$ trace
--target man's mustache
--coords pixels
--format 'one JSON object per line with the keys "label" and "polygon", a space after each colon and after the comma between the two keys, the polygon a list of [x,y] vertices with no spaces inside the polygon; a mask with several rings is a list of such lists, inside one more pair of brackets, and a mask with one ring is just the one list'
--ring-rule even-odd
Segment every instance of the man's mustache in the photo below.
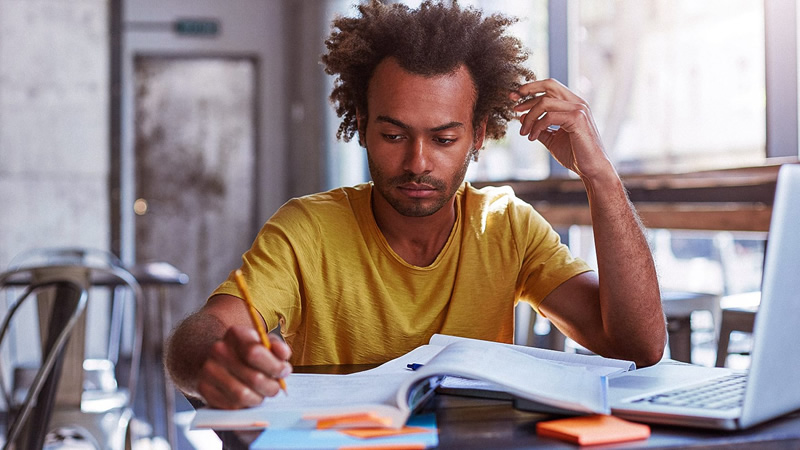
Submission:
{"label": "man's mustache", "polygon": [[421,175],[407,173],[399,176],[393,177],[388,180],[390,185],[396,186],[408,183],[413,183],[429,185],[438,190],[444,190],[447,184],[441,180],[425,174]]}

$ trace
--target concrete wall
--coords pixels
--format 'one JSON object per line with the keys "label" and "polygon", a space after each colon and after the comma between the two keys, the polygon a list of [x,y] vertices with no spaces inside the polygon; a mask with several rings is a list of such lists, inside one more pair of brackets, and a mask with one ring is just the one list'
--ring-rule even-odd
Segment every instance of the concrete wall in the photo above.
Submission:
{"label": "concrete wall", "polygon": [[108,3],[104,0],[0,0],[0,270],[5,269],[14,256],[26,249],[47,246],[85,246],[106,249],[109,241],[108,182],[109,167],[108,134]]}
{"label": "concrete wall", "polygon": [[[108,127],[109,70],[108,5],[106,0],[0,0],[0,271],[5,270],[17,254],[30,249],[55,246],[79,246],[107,249],[109,241],[108,177],[109,173]],[[39,353],[29,345],[34,338],[33,333],[28,338],[20,334],[6,356],[20,363],[36,362]],[[23,325],[17,329],[35,333],[36,322],[31,308],[21,318]],[[105,352],[104,339],[90,339],[87,348],[88,355],[99,355]],[[93,302],[89,308],[89,320],[107,314],[106,302]],[[106,334],[106,325],[101,322],[91,333]]]}

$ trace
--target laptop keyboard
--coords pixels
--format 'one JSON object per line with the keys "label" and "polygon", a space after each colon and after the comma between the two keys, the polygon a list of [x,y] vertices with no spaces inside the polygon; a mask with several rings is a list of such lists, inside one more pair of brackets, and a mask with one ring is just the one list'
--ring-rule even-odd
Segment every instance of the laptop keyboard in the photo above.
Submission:
{"label": "laptop keyboard", "polygon": [[733,374],[724,377],[710,380],[706,383],[686,388],[681,388],[634,400],[633,403],[645,403],[707,409],[721,410],[737,408],[742,406],[747,378],[747,374]]}

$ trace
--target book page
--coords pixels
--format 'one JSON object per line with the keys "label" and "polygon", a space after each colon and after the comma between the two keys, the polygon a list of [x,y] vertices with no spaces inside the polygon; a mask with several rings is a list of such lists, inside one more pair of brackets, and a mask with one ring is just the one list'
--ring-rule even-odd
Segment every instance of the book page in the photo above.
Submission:
{"label": "book page", "polygon": [[[599,366],[563,365],[556,354],[571,355],[534,348],[438,335],[431,339],[432,344],[419,347],[374,369],[349,375],[293,374],[286,378],[288,395],[282,393],[267,399],[258,407],[233,411],[227,410],[199,409],[193,422],[193,427],[222,429],[256,427],[306,427],[314,425],[302,418],[309,413],[331,413],[357,411],[379,412],[382,416],[391,417],[395,426],[401,426],[408,413],[408,393],[424,394],[436,386],[430,381],[446,374],[445,380],[457,377],[481,381],[469,381],[471,388],[482,389],[491,385],[495,391],[504,391],[516,396],[577,411],[605,412],[605,378],[593,372]],[[412,363],[423,364],[422,368],[416,371],[408,370],[407,365]],[[540,354],[546,354],[551,359],[540,359]],[[438,344],[457,342],[447,347]]]}
{"label": "book page", "polygon": [[423,367],[414,372],[414,376],[405,381],[398,391],[397,404],[406,403],[410,391],[416,382],[440,375],[456,376],[485,381],[502,387],[507,392],[517,397],[526,399],[577,412],[591,412],[608,414],[610,411],[607,400],[607,378],[579,367],[565,366],[528,355],[505,346],[475,340],[458,342],[449,345],[433,358]]}
{"label": "book page", "polygon": [[400,373],[407,374],[410,370],[408,367],[409,364],[425,364],[432,358],[442,350],[445,346],[435,345],[423,345],[401,356],[387,362],[377,367],[364,371],[356,373],[359,374],[382,374],[386,373],[391,374],[396,374]]}
{"label": "book page", "polygon": [[[520,352],[546,360],[560,363],[566,365],[584,367],[596,374],[601,375],[609,375],[636,369],[635,363],[631,361],[607,358],[596,355],[586,355],[519,345],[499,343],[490,343],[493,345],[504,346]],[[430,340],[431,345],[445,346],[452,343],[465,341],[480,342],[489,342],[480,340],[447,335],[435,334]]]}
{"label": "book page", "polygon": [[[336,413],[350,411],[381,411],[382,416],[387,414],[378,405],[397,410],[397,406],[395,402],[397,387],[414,372],[408,371],[398,374],[335,375],[319,374],[293,374],[286,378],[287,394],[282,392],[275,396],[267,398],[257,407],[238,410],[221,410],[206,408],[198,409],[192,424],[196,428],[213,428],[217,429],[238,428],[264,428],[264,422],[270,427],[306,427],[310,425],[301,423],[302,416],[311,413]],[[404,414],[398,411],[391,415]]]}

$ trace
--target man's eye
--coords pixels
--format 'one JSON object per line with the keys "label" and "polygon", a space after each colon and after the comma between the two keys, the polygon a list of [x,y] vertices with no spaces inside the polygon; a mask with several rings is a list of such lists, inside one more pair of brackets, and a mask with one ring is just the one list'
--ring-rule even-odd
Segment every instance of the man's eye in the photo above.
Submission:
{"label": "man's eye", "polygon": [[383,134],[384,139],[388,140],[389,141],[398,141],[402,139],[402,135],[388,134]]}
{"label": "man's eye", "polygon": [[441,145],[446,145],[454,143],[457,140],[454,138],[448,138],[438,137],[433,139],[435,142]]}

